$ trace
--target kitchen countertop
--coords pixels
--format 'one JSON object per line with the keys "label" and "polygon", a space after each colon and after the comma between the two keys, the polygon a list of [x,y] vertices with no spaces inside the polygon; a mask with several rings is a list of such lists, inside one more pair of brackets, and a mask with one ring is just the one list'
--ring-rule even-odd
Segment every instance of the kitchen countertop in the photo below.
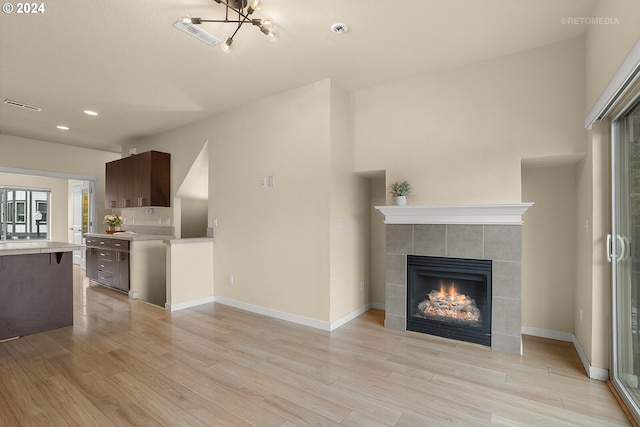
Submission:
{"label": "kitchen countertop", "polygon": [[0,243],[0,256],[37,254],[44,253],[64,252],[84,249],[86,246],[66,242],[48,241],[26,241],[13,241]]}
{"label": "kitchen countertop", "polygon": [[85,233],[85,237],[110,238],[134,241],[164,240],[175,238],[171,235],[151,234],[144,234],[128,232],[118,232],[113,234],[99,233]]}
{"label": "kitchen countertop", "polygon": [[204,237],[182,238],[169,238],[171,237],[163,239],[165,244],[184,244],[197,243],[210,242],[214,242],[215,240],[214,238]]}

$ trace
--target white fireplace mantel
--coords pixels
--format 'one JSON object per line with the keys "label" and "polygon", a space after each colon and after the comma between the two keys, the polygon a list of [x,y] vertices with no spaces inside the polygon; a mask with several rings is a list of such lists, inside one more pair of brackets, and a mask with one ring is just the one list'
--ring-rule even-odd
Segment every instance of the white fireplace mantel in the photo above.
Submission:
{"label": "white fireplace mantel", "polygon": [[498,225],[522,225],[522,215],[535,203],[527,202],[514,204],[488,204],[466,205],[416,205],[394,206],[376,206],[374,207],[385,215],[385,224],[470,224],[477,225],[481,224]]}

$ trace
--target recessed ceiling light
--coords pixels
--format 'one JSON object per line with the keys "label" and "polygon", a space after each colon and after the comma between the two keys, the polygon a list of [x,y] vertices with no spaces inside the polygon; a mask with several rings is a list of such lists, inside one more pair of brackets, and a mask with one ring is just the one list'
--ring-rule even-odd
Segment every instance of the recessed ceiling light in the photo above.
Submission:
{"label": "recessed ceiling light", "polygon": [[84,113],[87,115],[93,116],[97,116],[98,114],[97,112],[90,110],[84,110]]}
{"label": "recessed ceiling light", "polygon": [[57,129],[63,130],[67,131],[65,130],[70,130],[70,128],[66,126],[60,125],[58,125],[57,127],[56,125]]}

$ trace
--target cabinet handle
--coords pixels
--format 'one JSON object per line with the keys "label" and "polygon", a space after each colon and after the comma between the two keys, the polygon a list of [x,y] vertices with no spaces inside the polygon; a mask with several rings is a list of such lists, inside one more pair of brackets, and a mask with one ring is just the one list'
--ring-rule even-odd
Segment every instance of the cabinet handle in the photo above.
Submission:
{"label": "cabinet handle", "polygon": [[142,197],[138,197],[138,206],[140,206],[138,207],[143,206],[143,199]]}

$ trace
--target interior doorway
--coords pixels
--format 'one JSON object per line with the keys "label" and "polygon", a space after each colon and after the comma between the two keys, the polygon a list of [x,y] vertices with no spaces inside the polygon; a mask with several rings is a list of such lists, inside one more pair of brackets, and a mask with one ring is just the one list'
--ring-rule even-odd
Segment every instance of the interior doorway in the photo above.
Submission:
{"label": "interior doorway", "polygon": [[[92,222],[91,219],[92,199],[91,201],[92,191],[92,181],[70,181],[72,208],[71,217],[72,223],[70,229],[72,235],[71,240],[74,244],[85,245],[85,234],[91,231]],[[73,252],[73,263],[85,269],[86,265],[85,250],[78,250]]]}

